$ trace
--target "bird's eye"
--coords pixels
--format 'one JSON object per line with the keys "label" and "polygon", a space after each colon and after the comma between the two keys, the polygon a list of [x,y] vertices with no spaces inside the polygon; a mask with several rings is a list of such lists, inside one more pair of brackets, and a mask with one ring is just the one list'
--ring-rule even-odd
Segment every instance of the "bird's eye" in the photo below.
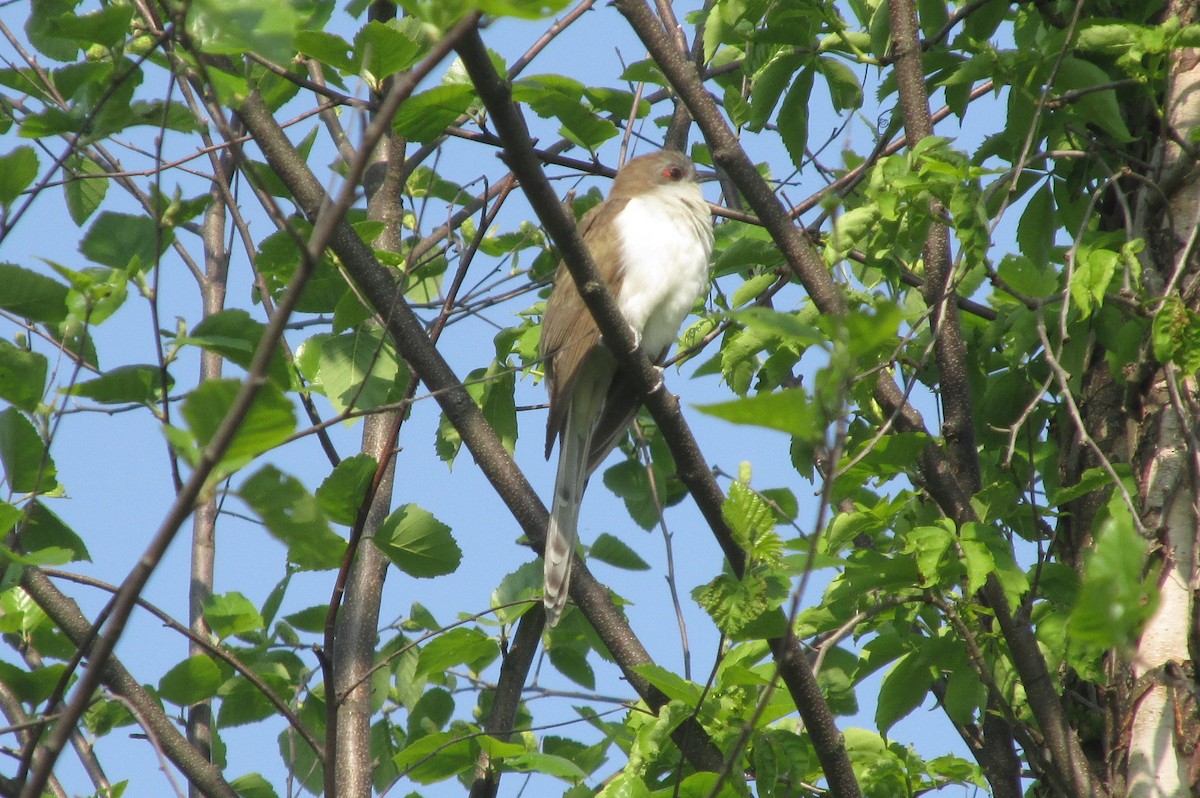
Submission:
{"label": "bird's eye", "polygon": [[678,181],[682,179],[684,175],[684,170],[678,166],[671,166],[663,169],[661,173],[663,178],[673,181]]}

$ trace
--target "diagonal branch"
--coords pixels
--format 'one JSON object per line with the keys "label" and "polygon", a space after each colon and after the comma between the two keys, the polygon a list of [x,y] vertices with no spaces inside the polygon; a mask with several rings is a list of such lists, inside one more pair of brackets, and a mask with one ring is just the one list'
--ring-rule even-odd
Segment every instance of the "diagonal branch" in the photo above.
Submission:
{"label": "diagonal branch", "polygon": [[[670,446],[682,479],[722,548],[734,573],[740,576],[745,570],[745,552],[738,546],[722,514],[723,495],[679,409],[678,399],[665,390],[661,375],[637,346],[631,331],[604,285],[573,221],[565,213],[536,156],[523,118],[513,103],[508,85],[497,74],[481,39],[475,31],[462,39],[457,50],[506,147],[509,164],[545,229],[555,243],[603,337],[625,375],[640,394]],[[841,736],[808,664],[792,635],[770,641],[778,667],[805,721],[833,792],[851,798],[860,794]],[[695,67],[667,38],[667,47],[695,73]],[[647,8],[664,39],[667,35]],[[575,584],[571,587],[572,597],[579,601]],[[582,567],[578,557],[572,568]]]}
{"label": "diagonal branch", "polygon": [[[428,387],[474,457],[481,470],[535,546],[541,549],[548,513],[461,382],[430,340],[421,322],[403,300],[390,272],[379,264],[373,252],[343,218],[335,226],[329,246],[384,321],[399,353]],[[667,698],[633,668],[653,661],[612,601],[608,591],[584,567],[574,572],[572,596],[623,670],[623,674],[643,699],[655,710],[666,703]],[[317,218],[328,198],[321,184],[288,139],[259,95],[251,94],[236,112],[254,137],[270,167],[290,189],[298,205],[310,219]],[[722,758],[698,723],[682,724],[675,734],[685,755],[698,769],[717,770]],[[456,40],[467,27],[475,27],[476,16],[457,26],[438,47]]]}

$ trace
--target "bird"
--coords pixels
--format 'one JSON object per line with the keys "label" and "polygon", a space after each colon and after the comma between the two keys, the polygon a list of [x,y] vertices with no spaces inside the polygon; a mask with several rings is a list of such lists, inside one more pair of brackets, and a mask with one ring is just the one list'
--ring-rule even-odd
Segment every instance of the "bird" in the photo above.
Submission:
{"label": "bird", "polygon": [[[578,228],[605,285],[641,348],[657,364],[661,364],[681,325],[697,300],[707,292],[713,240],[712,216],[702,194],[695,166],[681,151],[661,150],[629,160],[618,170],[607,198],[582,217]],[[640,397],[619,368],[565,265],[560,263],[544,313],[540,349],[549,396],[546,447],[547,460],[558,440],[559,459],[544,552],[544,603],[548,625],[555,626],[565,609],[576,542],[580,504],[590,475],[619,441],[640,407]]]}

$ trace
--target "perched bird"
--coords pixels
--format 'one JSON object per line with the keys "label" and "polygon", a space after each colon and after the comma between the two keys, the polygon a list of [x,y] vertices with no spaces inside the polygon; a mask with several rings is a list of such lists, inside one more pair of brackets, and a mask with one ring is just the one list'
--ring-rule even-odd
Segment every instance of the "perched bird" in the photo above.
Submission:
{"label": "perched bird", "polygon": [[[618,171],[607,199],[581,218],[579,230],[607,288],[644,351],[655,363],[661,362],[696,300],[706,291],[713,238],[711,215],[700,190],[694,164],[682,153],[664,150],[632,159]],[[581,498],[590,475],[617,443],[639,408],[640,398],[618,368],[569,272],[560,264],[544,316],[541,343],[550,402],[545,455],[549,458],[556,439],[560,440],[559,462],[544,555],[545,581],[544,601],[549,625],[557,623],[567,599]]]}

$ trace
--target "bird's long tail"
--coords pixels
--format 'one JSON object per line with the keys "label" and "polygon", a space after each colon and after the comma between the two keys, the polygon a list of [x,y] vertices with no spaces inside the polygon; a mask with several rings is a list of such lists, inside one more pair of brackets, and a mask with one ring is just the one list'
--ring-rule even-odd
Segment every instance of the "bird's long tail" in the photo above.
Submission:
{"label": "bird's long tail", "polygon": [[601,391],[582,390],[577,392],[569,410],[560,444],[559,461],[544,554],[544,602],[548,624],[553,627],[561,616],[567,600],[573,559],[577,537],[577,525],[582,497],[588,480],[588,458],[596,419],[605,394]]}

